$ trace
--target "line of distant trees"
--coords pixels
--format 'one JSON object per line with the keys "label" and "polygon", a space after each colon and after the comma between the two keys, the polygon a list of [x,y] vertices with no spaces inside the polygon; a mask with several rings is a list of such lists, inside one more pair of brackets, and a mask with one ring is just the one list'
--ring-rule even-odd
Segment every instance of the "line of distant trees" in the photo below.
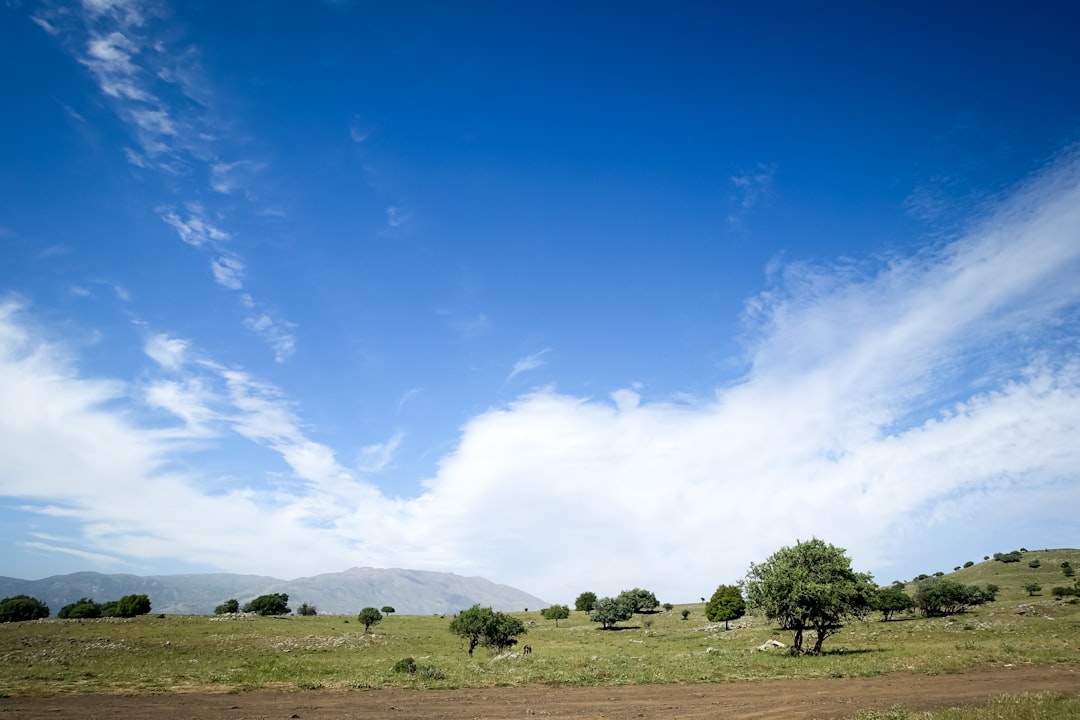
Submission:
{"label": "line of distant trees", "polygon": [[[129,618],[150,613],[151,603],[147,594],[130,594],[122,597],[118,600],[99,603],[89,598],[82,598],[61,608],[56,616],[62,619],[89,619],[107,617]],[[16,622],[49,618],[51,613],[48,606],[40,600],[26,595],[18,595],[0,600],[0,622]]]}

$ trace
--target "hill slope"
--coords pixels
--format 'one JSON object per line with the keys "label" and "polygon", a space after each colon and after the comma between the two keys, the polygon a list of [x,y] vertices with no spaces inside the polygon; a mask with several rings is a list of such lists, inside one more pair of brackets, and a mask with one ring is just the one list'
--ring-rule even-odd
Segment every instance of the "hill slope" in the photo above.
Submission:
{"label": "hill slope", "polygon": [[211,614],[217,605],[230,598],[237,598],[241,604],[259,595],[270,593],[287,593],[293,610],[305,602],[316,607],[320,613],[352,614],[367,606],[379,608],[390,604],[401,614],[453,613],[477,603],[504,611],[547,607],[547,602],[513,587],[496,584],[479,577],[464,577],[455,574],[399,569],[353,568],[343,572],[326,574],[286,581],[268,576],[229,574],[201,574],[146,576],[84,572],[56,576],[34,581],[0,577],[0,598],[23,594],[40,599],[47,604],[54,615],[64,606],[86,596],[100,602],[117,599],[128,594],[148,594],[154,613],[183,614]]}

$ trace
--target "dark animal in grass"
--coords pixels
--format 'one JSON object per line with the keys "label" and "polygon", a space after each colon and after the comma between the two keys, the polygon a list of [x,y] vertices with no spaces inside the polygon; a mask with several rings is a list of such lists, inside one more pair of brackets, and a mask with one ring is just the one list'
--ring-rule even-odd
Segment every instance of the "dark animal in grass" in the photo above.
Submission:
{"label": "dark animal in grass", "polygon": [[532,650],[531,646],[527,645],[524,645],[522,649],[522,653],[523,655],[527,655],[531,654]]}

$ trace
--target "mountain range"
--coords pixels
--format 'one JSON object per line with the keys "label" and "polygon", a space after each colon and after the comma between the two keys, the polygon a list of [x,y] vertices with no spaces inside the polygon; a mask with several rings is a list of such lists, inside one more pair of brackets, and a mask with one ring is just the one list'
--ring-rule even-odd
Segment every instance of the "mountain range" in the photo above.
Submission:
{"label": "mountain range", "polygon": [[293,611],[303,603],[315,606],[320,614],[356,614],[361,608],[392,606],[398,614],[453,614],[476,603],[502,611],[545,608],[548,603],[523,591],[478,577],[465,577],[456,574],[414,570],[359,567],[339,572],[287,580],[266,576],[219,573],[146,576],[81,572],[35,580],[0,577],[0,598],[23,594],[36,598],[47,604],[54,616],[63,607],[84,597],[100,602],[115,600],[127,594],[147,594],[154,613],[179,614],[212,614],[216,606],[233,597],[243,604],[254,597],[272,593],[286,593]]}

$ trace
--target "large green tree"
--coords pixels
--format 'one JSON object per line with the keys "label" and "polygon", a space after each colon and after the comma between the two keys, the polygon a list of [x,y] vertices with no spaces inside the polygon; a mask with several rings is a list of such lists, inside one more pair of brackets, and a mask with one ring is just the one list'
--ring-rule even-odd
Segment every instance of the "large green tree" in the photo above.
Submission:
{"label": "large green tree", "polygon": [[705,610],[706,617],[713,622],[723,621],[727,630],[729,621],[744,617],[746,610],[746,604],[739,586],[729,585],[719,585],[706,605]]}
{"label": "large green tree", "polygon": [[612,629],[617,622],[629,620],[633,615],[633,606],[621,595],[616,598],[604,597],[597,600],[590,615],[590,619],[594,622],[600,622],[603,629]]}
{"label": "large green tree", "polygon": [[478,644],[500,651],[516,643],[517,637],[526,633],[526,629],[521,620],[510,615],[475,604],[470,608],[459,613],[452,620],[449,627],[451,632],[466,639],[469,643],[468,654],[472,655]]}
{"label": "large green tree", "polygon": [[[854,572],[845,550],[815,538],[789,547],[783,547],[761,564],[752,564],[744,581],[749,606],[794,633],[790,654],[820,654],[824,640],[838,631],[848,619],[865,617],[871,608],[871,600],[876,589],[870,574]],[[808,651],[803,648],[804,632],[815,632],[814,646]]]}
{"label": "large green tree", "polygon": [[232,598],[215,607],[214,612],[216,615],[240,613],[240,606],[238,600]]}
{"label": "large green tree", "polygon": [[0,622],[16,622],[40,619],[49,617],[50,611],[47,605],[36,598],[21,594],[0,600]]}

